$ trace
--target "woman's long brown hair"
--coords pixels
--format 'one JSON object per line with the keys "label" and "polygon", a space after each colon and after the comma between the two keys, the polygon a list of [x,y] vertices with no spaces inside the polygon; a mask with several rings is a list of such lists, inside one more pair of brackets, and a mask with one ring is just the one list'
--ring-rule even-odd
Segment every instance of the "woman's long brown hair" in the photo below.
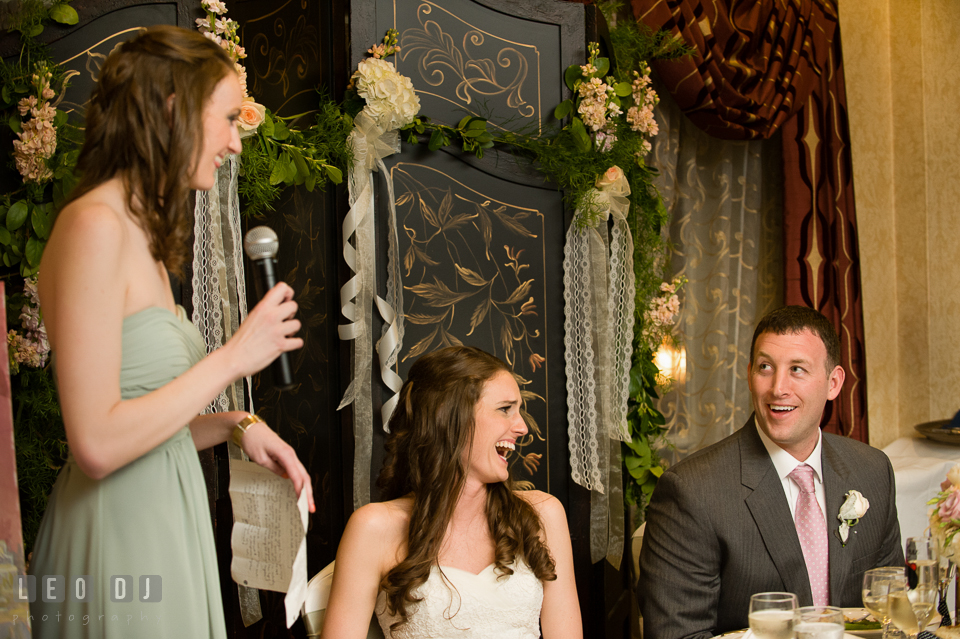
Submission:
{"label": "woman's long brown hair", "polygon": [[[385,576],[381,584],[389,611],[400,618],[391,628],[394,632],[409,620],[408,606],[419,601],[414,592],[429,576],[432,566],[437,564],[440,547],[466,479],[464,459],[472,445],[475,426],[474,412],[486,382],[502,371],[511,372],[508,366],[496,357],[476,348],[457,346],[439,350],[423,356],[412,366],[400,394],[401,400],[391,418],[384,465],[377,482],[386,501],[412,494],[413,501],[407,538],[407,556]],[[540,580],[556,580],[555,564],[541,537],[542,524],[535,508],[512,491],[508,482],[487,485],[486,517],[495,545],[495,569],[500,576],[512,574],[511,566],[518,558],[524,560]]]}
{"label": "woman's long brown hair", "polygon": [[192,217],[189,207],[190,180],[197,167],[198,156],[203,144],[203,110],[215,87],[233,68],[233,62],[220,46],[195,31],[165,25],[152,27],[117,46],[104,63],[85,115],[85,140],[76,165],[82,177],[67,199],[69,203],[114,177],[121,176],[125,184],[128,209],[149,238],[151,255],[171,272],[178,274],[185,258]]}

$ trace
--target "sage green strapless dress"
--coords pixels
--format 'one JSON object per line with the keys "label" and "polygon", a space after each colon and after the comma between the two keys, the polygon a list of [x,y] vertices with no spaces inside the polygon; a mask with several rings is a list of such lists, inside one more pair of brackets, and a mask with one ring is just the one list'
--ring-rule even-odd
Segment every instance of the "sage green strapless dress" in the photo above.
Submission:
{"label": "sage green strapless dress", "polygon": [[[35,545],[30,570],[37,579],[37,598],[31,606],[33,638],[226,638],[215,547],[204,478],[189,428],[185,426],[166,442],[100,481],[90,479],[70,459],[58,475]],[[121,387],[123,400],[134,398],[163,386],[193,366],[207,353],[201,337],[179,306],[177,316],[164,308],[150,307],[123,320]],[[43,603],[43,575],[64,575],[68,591],[62,603]],[[113,602],[110,594],[117,595],[110,578],[115,575],[128,575],[127,602]],[[90,602],[77,602],[73,577],[87,575]],[[140,576],[160,576],[149,581],[150,593],[143,592]],[[143,601],[144,597],[155,599],[159,588],[160,602]]]}

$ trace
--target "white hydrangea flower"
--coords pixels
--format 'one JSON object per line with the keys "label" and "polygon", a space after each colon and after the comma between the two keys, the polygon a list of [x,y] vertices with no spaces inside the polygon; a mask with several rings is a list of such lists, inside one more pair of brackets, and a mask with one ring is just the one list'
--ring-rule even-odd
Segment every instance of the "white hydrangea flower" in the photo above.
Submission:
{"label": "white hydrangea flower", "polygon": [[398,129],[412,122],[419,112],[420,104],[409,78],[398,73],[392,63],[379,58],[367,58],[359,63],[354,78],[357,94],[366,101],[365,112],[374,119],[382,130],[387,131]]}

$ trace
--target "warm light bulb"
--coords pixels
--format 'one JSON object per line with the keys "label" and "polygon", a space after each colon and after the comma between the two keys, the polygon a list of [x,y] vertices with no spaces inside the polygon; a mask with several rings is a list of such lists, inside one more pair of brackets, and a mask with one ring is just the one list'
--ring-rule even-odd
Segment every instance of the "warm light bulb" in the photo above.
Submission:
{"label": "warm light bulb", "polygon": [[683,384],[685,380],[686,364],[686,354],[685,349],[682,345],[678,347],[673,344],[672,340],[665,338],[658,349],[654,357],[654,362],[659,370],[663,380],[657,380],[662,385],[667,382],[667,378],[678,384]]}

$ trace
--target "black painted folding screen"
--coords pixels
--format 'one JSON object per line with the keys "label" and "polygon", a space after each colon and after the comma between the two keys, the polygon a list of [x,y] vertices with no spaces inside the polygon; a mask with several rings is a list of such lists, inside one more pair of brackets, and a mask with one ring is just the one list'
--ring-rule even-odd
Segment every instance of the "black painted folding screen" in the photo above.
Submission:
{"label": "black painted folding screen", "polygon": [[[523,380],[530,431],[510,460],[514,477],[567,502],[569,473],[563,345],[563,243],[568,217],[561,192],[511,154],[490,150],[479,160],[453,146],[431,153],[425,146],[403,143],[402,152],[384,159],[394,183],[405,333],[397,369],[402,378],[419,355],[456,342],[479,347],[507,361]],[[453,127],[467,115],[488,118],[490,129],[534,131],[553,125],[552,108],[568,96],[562,80],[564,68],[585,58],[583,6],[558,2],[375,0],[352,3],[351,56],[354,67],[391,27],[398,31],[400,51],[391,58],[400,73],[410,78],[421,102],[420,114]],[[378,260],[385,256],[388,194],[380,178],[377,208]],[[376,477],[382,456],[382,431],[376,426],[372,472]]]}

